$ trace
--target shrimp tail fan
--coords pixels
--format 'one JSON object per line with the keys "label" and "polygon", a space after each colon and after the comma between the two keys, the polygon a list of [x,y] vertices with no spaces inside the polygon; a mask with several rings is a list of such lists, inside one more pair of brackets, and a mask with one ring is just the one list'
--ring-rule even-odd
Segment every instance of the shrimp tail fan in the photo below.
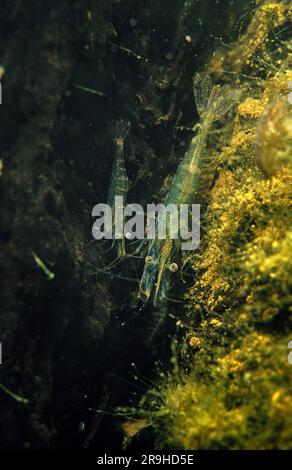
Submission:
{"label": "shrimp tail fan", "polygon": [[233,103],[233,93],[231,87],[228,85],[221,86],[217,85],[213,85],[208,75],[204,74],[196,73],[193,80],[193,84],[195,100],[199,116],[203,119],[207,116],[212,116],[213,120],[217,120],[224,116],[229,110]]}
{"label": "shrimp tail fan", "polygon": [[127,120],[120,119],[120,120],[113,122],[111,126],[111,131],[112,137],[114,141],[119,141],[124,142],[130,130],[131,126],[130,122]]}

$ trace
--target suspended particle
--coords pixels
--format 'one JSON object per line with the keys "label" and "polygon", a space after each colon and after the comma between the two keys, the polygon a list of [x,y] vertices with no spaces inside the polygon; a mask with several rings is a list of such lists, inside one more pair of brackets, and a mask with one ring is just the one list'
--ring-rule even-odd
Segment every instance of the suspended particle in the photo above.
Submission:
{"label": "suspended particle", "polygon": [[131,18],[129,22],[129,23],[132,28],[136,27],[137,23],[137,20],[135,18]]}

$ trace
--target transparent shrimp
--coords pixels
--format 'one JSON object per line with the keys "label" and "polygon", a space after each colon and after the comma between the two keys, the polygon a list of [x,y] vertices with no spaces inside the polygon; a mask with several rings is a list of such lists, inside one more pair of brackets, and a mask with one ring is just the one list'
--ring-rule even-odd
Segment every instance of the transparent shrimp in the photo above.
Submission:
{"label": "transparent shrimp", "polygon": [[[124,142],[130,130],[130,125],[129,121],[120,120],[112,125],[112,134],[115,145],[115,156],[111,174],[111,179],[108,196],[108,205],[110,205],[112,209],[112,215],[114,221],[115,219],[115,196],[122,196],[125,204],[129,186],[129,182],[125,165],[124,154]],[[120,239],[114,239],[113,244],[116,250],[118,257],[124,257],[126,254],[124,234],[120,234]]]}
{"label": "transparent shrimp", "polygon": [[[186,153],[178,167],[165,201],[165,205],[171,204],[175,204],[177,207],[182,204],[190,204],[195,202],[199,192],[200,184],[200,178],[202,166],[206,152],[207,140],[213,123],[220,118],[232,107],[233,95],[229,86],[213,86],[208,76],[196,74],[194,78],[194,91],[195,99],[200,119],[200,124],[198,133],[192,140]],[[139,299],[146,303],[153,295],[153,304],[156,305],[167,298],[167,294],[170,286],[171,274],[177,265],[172,260],[177,256],[180,246],[180,241],[171,239],[169,236],[170,231],[169,222],[167,222],[167,235],[166,240],[160,240],[156,238],[150,242],[147,256],[145,260],[145,265],[140,284],[139,295]]]}

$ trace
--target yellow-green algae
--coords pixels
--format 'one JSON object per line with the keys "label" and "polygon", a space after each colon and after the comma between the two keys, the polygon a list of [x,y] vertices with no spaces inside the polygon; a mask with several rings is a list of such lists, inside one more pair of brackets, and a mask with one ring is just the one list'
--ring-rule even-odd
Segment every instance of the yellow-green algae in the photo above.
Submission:
{"label": "yellow-green algae", "polygon": [[204,222],[204,235],[200,248],[191,258],[193,282],[185,296],[189,306],[184,339],[179,335],[173,339],[176,351],[173,359],[176,365],[173,371],[162,375],[161,382],[144,397],[137,412],[142,419],[126,423],[124,429],[129,439],[146,426],[152,426],[157,437],[156,446],[160,448],[189,449],[292,449],[292,367],[288,362],[288,341],[292,338],[291,327],[292,232],[289,222],[292,174],[291,149],[292,129],[288,98],[289,82],[292,78],[288,52],[292,42],[278,39],[277,28],[284,27],[289,19],[289,2],[260,1],[248,27],[231,50],[216,52],[206,68],[215,79],[230,83],[238,92],[238,102],[234,113],[225,124],[216,147],[209,150],[218,167],[219,175],[210,194],[210,201]]}

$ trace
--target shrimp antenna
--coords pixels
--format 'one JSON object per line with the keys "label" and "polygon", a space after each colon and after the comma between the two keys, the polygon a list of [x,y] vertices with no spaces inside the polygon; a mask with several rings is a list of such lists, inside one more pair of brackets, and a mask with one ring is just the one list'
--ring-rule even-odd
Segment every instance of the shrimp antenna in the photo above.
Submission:
{"label": "shrimp antenna", "polygon": [[123,280],[125,280],[139,284],[139,280],[134,278],[123,276],[118,275],[111,272],[105,271],[102,269],[97,269],[93,272],[88,274],[94,275],[100,273],[105,274],[113,278],[117,278]]}
{"label": "shrimp antenna", "polygon": [[121,326],[125,326],[126,325],[131,321],[140,315],[141,311],[145,308],[146,304],[147,303],[143,303],[141,307],[137,309],[133,315],[127,320],[126,320],[123,322],[122,322]]}

